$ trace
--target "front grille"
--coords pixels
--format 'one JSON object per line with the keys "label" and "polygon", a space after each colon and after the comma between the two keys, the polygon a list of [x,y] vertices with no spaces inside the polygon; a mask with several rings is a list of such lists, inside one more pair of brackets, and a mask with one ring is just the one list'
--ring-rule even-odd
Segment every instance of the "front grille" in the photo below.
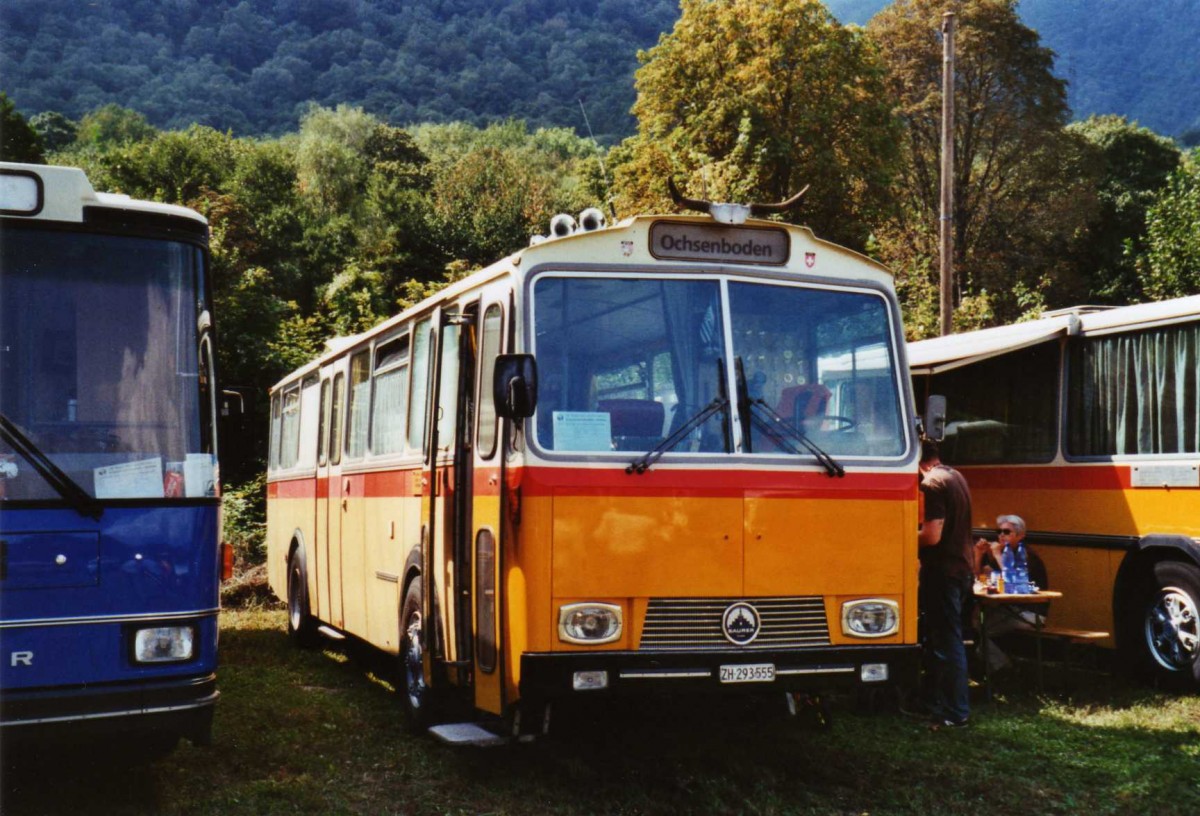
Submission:
{"label": "front grille", "polygon": [[[817,596],[807,597],[760,598],[692,598],[650,599],[639,645],[640,650],[719,650],[738,651],[818,647],[830,645],[823,598]],[[731,603],[747,602],[757,610],[761,621],[760,633],[748,646],[738,646],[727,640],[722,631],[722,616]]]}

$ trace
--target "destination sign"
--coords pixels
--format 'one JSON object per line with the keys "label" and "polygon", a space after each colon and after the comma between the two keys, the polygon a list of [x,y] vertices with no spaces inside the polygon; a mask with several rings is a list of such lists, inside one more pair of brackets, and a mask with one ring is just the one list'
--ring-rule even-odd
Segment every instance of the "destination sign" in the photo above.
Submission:
{"label": "destination sign", "polygon": [[782,265],[788,262],[790,246],[788,233],[783,229],[751,227],[730,227],[715,225],[658,221],[650,227],[650,250],[654,257],[665,260],[686,260],[693,261]]}

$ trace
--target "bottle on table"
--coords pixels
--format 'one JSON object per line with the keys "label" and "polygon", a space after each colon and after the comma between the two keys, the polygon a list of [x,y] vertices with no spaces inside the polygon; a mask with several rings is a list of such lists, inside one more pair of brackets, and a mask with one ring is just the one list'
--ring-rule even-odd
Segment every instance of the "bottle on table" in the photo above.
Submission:
{"label": "bottle on table", "polygon": [[1021,594],[1026,594],[1030,593],[1029,582],[1028,555],[1023,541],[1018,543],[1014,556],[1014,562],[1013,566],[1015,587],[1010,591]]}
{"label": "bottle on table", "polygon": [[1001,573],[1001,579],[1003,586],[1000,591],[1011,593],[1016,591],[1015,562],[1015,556],[1011,547],[1006,543],[1002,551],[1000,559]]}

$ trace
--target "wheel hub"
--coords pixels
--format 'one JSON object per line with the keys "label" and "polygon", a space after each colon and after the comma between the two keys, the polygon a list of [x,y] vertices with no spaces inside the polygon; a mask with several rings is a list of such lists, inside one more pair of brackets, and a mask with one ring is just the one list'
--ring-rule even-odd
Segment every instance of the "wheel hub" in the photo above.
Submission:
{"label": "wheel hub", "polygon": [[1145,635],[1152,655],[1159,664],[1172,671],[1179,671],[1190,668],[1195,660],[1200,641],[1200,612],[1190,594],[1176,587],[1164,587],[1148,610],[1145,621]]}

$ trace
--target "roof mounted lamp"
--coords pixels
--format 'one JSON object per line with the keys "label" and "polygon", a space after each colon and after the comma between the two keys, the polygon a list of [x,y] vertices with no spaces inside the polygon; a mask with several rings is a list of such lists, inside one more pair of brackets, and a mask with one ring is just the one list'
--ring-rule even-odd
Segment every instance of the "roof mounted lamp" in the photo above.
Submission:
{"label": "roof mounted lamp", "polygon": [[712,216],[717,222],[733,225],[743,224],[750,215],[761,217],[788,211],[796,207],[811,185],[806,185],[802,190],[787,200],[773,204],[754,203],[750,204],[724,203],[716,203],[705,200],[684,197],[679,191],[672,178],[668,177],[667,186],[672,199],[677,206],[706,213]]}

